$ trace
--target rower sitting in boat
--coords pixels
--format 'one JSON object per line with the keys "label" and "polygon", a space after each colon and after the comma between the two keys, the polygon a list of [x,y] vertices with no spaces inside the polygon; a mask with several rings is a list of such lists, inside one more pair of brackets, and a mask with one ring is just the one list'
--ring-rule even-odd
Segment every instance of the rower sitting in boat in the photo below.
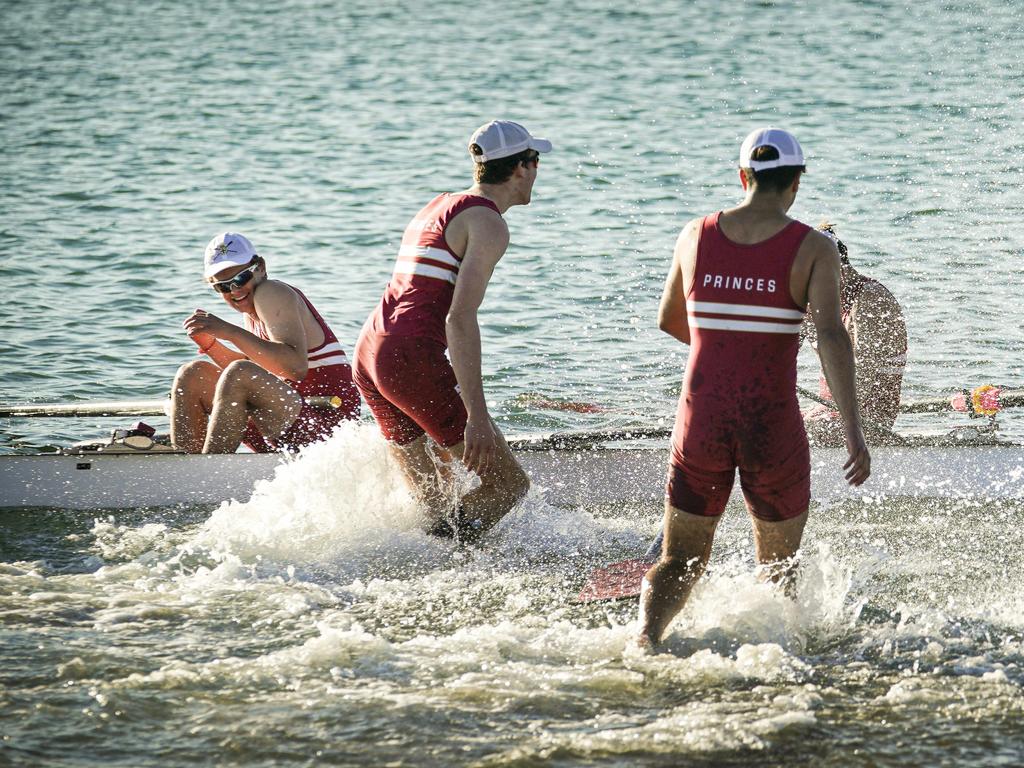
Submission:
{"label": "rower sitting in boat", "polygon": [[[823,223],[816,228],[834,241],[840,253],[841,265],[841,316],[852,342],[856,365],[856,390],[865,432],[870,442],[884,444],[892,441],[891,429],[899,412],[902,379],[907,359],[908,342],[906,325],[900,305],[891,292],[878,281],[862,274],[850,264],[847,247],[837,236],[831,223]],[[844,444],[843,424],[835,407],[819,404],[804,412],[805,426],[812,445],[839,446]],[[801,333],[801,339],[806,337],[816,350],[817,340],[813,323],[805,320]],[[820,396],[831,404],[833,399],[823,375],[820,380]]]}
{"label": "rower sitting in boat", "polygon": [[[209,360],[195,360],[179,367],[171,392],[171,441],[176,448],[192,453],[233,453],[242,442],[255,452],[295,449],[327,437],[340,422],[359,416],[359,397],[346,356],[331,329],[303,293],[286,283],[268,278],[265,260],[258,256],[248,238],[228,231],[213,238],[204,251],[204,277],[229,306],[244,315],[245,329],[198,308],[183,324],[187,333]],[[311,405],[304,400],[314,396],[336,398],[337,407]]]}

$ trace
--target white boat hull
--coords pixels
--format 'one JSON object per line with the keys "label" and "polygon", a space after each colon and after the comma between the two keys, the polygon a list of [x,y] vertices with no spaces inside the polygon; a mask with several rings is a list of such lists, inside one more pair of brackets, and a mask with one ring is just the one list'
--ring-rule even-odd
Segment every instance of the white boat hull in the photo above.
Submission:
{"label": "white boat hull", "polygon": [[[282,456],[271,454],[239,454],[225,455],[181,455],[177,454],[68,456],[58,455],[0,456],[0,509],[30,507],[58,509],[118,509],[213,504],[230,499],[248,500],[257,481],[271,477]],[[1024,498],[1024,446],[873,448],[872,478],[858,490],[845,485],[841,472],[846,453],[839,449],[815,449],[812,459],[812,495],[817,499],[855,497],[903,497],[993,499]],[[649,448],[600,448],[587,450],[518,451],[517,455],[535,484],[546,489],[548,501],[557,505],[658,502],[663,496],[667,450]]]}

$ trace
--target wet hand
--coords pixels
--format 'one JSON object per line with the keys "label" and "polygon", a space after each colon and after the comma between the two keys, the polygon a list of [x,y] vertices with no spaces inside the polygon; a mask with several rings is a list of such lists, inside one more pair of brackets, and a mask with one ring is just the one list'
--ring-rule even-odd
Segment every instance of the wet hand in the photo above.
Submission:
{"label": "wet hand", "polygon": [[499,439],[489,415],[479,418],[469,418],[464,434],[464,441],[463,462],[466,468],[480,475],[486,472],[488,468],[493,462],[498,446]]}
{"label": "wet hand", "polygon": [[196,309],[191,316],[183,322],[183,327],[190,338],[202,347],[206,347],[215,340],[224,336],[234,326],[202,309]]}
{"label": "wet hand", "polygon": [[864,483],[870,475],[870,469],[871,459],[862,430],[858,429],[847,433],[846,441],[849,458],[843,466],[845,478],[850,485],[856,487]]}

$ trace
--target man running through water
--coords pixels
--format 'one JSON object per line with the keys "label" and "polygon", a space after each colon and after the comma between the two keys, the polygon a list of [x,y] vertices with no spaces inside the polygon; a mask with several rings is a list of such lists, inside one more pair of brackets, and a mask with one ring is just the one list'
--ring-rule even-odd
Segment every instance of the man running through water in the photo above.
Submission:
{"label": "man running through water", "polygon": [[857,410],[852,349],[840,315],[840,258],[833,240],[786,215],[795,199],[805,167],[802,149],[794,136],[780,129],[766,128],[753,131],[741,145],[739,177],[746,197],[737,207],[688,222],[679,236],[659,309],[659,327],[690,347],[674,431],[666,494],[665,537],[660,558],[646,574],[641,589],[638,641],[643,648],[659,643],[667,626],[680,611],[707,564],[715,531],[739,468],[742,491],[753,522],[756,556],[771,580],[792,586],[793,558],[800,545],[810,499],[810,455],[796,396],[796,363],[801,322],[810,301],[822,365],[842,418],[849,457],[843,468],[849,484],[861,485],[870,475],[870,460]]}
{"label": "man running through water", "polygon": [[[355,380],[410,487],[430,511],[432,534],[466,540],[476,538],[500,520],[528,491],[529,481],[488,412],[482,383],[480,331],[477,314],[494,269],[509,244],[509,231],[502,215],[512,206],[529,204],[541,154],[551,150],[551,142],[533,136],[518,123],[500,120],[481,126],[470,138],[469,150],[475,165],[475,183],[466,191],[437,195],[407,225],[391,279],[379,305],[368,317],[356,346]],[[449,470],[444,465],[454,457],[479,476],[480,485],[459,500],[451,497]]]}
{"label": "man running through water", "polygon": [[[204,277],[228,306],[244,315],[245,329],[198,308],[183,324],[187,334],[209,360],[196,360],[180,366],[172,386],[171,437],[173,446],[190,453],[233,453],[243,442],[256,453],[297,448],[328,437],[340,422],[358,417],[360,403],[348,361],[335,335],[308,299],[296,287],[268,278],[265,260],[256,253],[251,242],[241,234],[226,232],[212,238],[204,253]],[[336,398],[337,407],[307,403],[306,397]]]}
{"label": "man running through water", "polygon": [[[851,339],[856,365],[856,381],[860,411],[865,430],[871,442],[885,443],[894,439],[891,430],[899,413],[902,380],[907,360],[908,338],[906,325],[901,307],[892,293],[878,281],[860,273],[850,263],[847,246],[837,237],[833,224],[823,223],[817,229],[834,240],[841,258],[841,317]],[[835,408],[817,404],[805,414],[805,424],[811,443],[817,445],[842,446],[844,438],[842,422]],[[805,321],[801,334],[816,348],[817,342],[813,322]],[[820,395],[827,400],[833,399],[823,376],[820,383]]]}

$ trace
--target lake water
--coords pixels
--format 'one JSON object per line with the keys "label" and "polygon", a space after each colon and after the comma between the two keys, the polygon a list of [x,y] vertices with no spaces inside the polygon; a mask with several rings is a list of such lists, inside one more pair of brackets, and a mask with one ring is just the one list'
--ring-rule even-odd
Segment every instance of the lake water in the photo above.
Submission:
{"label": "lake water", "polygon": [[[789,128],[802,140],[810,168],[792,213],[809,222],[833,220],[857,267],[886,283],[905,307],[911,341],[904,396],[933,396],[986,383],[1023,386],[1022,161],[1024,10],[1013,2],[675,2],[626,6],[597,2],[482,4],[425,2],[39,2],[0,6],[0,325],[0,402],[151,398],[163,395],[178,364],[195,355],[179,324],[196,307],[233,314],[200,280],[202,247],[219,230],[246,232],[277,276],[303,288],[349,348],[387,280],[406,220],[437,192],[468,187],[472,170],[464,145],[475,126],[496,116],[517,119],[556,145],[541,163],[533,204],[508,212],[512,243],[488,291],[481,316],[487,396],[507,433],[671,424],[686,350],[654,327],[658,300],[678,228],[689,218],[737,203],[736,154],[744,134],[764,122]],[[668,654],[644,658],[629,651],[634,606],[586,608],[570,603],[589,568],[642,550],[657,526],[657,509],[555,509],[535,495],[475,551],[457,553],[425,537],[370,425],[360,425],[310,454],[250,502],[212,509],[5,513],[0,528],[1,762],[19,765],[780,765],[1014,765],[1024,761],[1024,625],[1019,556],[1024,508],[1012,502],[909,504],[822,501],[812,513],[799,601],[789,604],[754,579],[747,523],[739,506],[730,506],[708,577],[671,631]],[[121,420],[2,420],[0,453],[18,452],[103,434]],[[593,415],[534,408],[532,394],[594,403],[610,409]],[[927,415],[897,423],[906,432],[943,432],[967,419]],[[1024,419],[1011,412],[999,418],[1004,436],[1024,439]],[[800,382],[814,386],[816,362],[804,351]]]}

